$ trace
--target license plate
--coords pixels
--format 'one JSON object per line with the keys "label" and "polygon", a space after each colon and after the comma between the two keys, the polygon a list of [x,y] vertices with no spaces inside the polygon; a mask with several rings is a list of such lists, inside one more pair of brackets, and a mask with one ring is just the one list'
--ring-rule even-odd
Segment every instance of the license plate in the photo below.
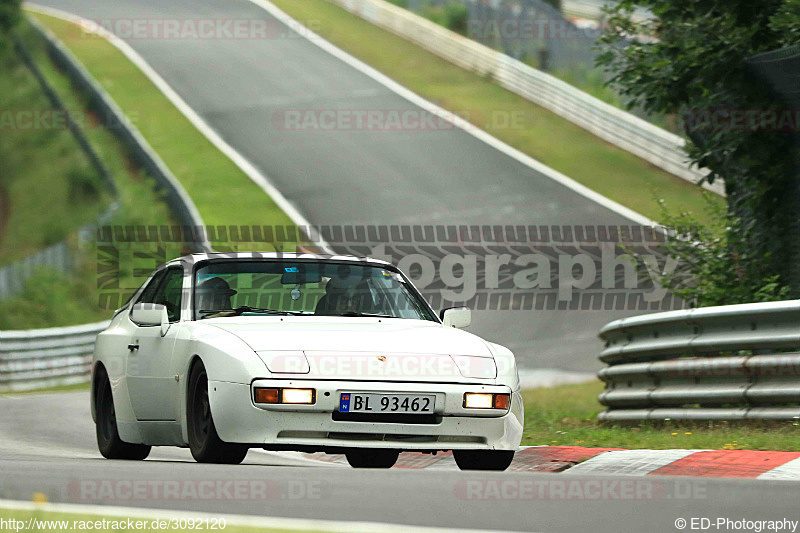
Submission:
{"label": "license plate", "polygon": [[370,393],[341,393],[339,409],[340,412],[395,413],[434,413],[435,395],[417,394],[392,394]]}

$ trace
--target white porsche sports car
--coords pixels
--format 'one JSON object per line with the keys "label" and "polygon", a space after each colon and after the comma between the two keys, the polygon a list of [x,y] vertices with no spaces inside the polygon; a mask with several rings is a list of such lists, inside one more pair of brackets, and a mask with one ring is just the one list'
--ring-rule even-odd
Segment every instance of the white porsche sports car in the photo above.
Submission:
{"label": "white porsche sports car", "polygon": [[240,463],[250,449],[344,453],[353,467],[390,468],[401,451],[437,452],[451,449],[461,469],[503,470],[508,467],[522,438],[523,408],[514,356],[508,349],[458,329],[470,325],[469,308],[445,309],[438,317],[405,275],[391,264],[373,259],[333,256],[255,253],[192,254],[169,262],[157,269],[125,306],[116,311],[109,327],[98,335],[92,372],[92,410],[99,449],[105,458],[146,459],[152,446],[188,446],[197,462]]}

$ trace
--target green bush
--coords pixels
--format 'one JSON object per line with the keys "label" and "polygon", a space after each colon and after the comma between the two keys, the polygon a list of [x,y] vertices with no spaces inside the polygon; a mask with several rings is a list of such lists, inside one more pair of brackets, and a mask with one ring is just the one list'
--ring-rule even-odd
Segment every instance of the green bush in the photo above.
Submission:
{"label": "green bush", "polygon": [[109,318],[111,313],[107,310],[100,309],[96,296],[97,292],[93,285],[97,276],[88,266],[80,268],[75,276],[66,277],[49,268],[41,267],[36,274],[26,281],[24,289],[18,296],[0,302],[0,330],[12,329],[29,329],[62,326],[99,321]]}
{"label": "green bush", "polygon": [[21,16],[21,12],[20,8],[21,4],[21,0],[0,0],[0,50],[9,42],[8,35],[10,31],[19,21]]}
{"label": "green bush", "polygon": [[433,22],[463,35],[467,35],[467,23],[469,15],[466,5],[452,1],[443,6],[428,3],[422,6],[420,13],[423,17]]}
{"label": "green bush", "polygon": [[659,201],[663,211],[662,219],[668,227],[675,228],[678,234],[667,242],[667,254],[678,261],[678,268],[671,274],[661,276],[660,282],[674,294],[695,307],[776,301],[789,299],[789,288],[783,284],[780,277],[773,269],[770,256],[760,254],[748,244],[752,238],[753,227],[727,213],[725,206],[712,201],[711,193],[706,193],[706,206],[713,222],[707,226],[700,224],[695,216],[688,212],[672,213],[663,201]]}
{"label": "green bush", "polygon": [[467,26],[469,15],[468,9],[465,5],[458,2],[448,2],[445,7],[445,26],[449,29],[462,35],[467,35]]}

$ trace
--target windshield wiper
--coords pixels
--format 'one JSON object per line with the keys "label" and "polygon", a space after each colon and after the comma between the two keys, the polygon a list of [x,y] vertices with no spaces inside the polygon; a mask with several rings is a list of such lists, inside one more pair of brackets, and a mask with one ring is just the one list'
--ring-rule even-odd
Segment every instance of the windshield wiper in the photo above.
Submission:
{"label": "windshield wiper", "polygon": [[382,314],[367,313],[351,311],[347,311],[333,316],[352,317],[365,317],[386,318],[396,318],[392,315]]}
{"label": "windshield wiper", "polygon": [[263,308],[244,306],[240,306],[232,309],[229,309],[200,310],[199,314],[206,315],[222,313],[234,313],[234,316],[239,316],[246,312],[250,313],[254,313],[276,315],[288,315],[299,316],[304,315],[304,313]]}

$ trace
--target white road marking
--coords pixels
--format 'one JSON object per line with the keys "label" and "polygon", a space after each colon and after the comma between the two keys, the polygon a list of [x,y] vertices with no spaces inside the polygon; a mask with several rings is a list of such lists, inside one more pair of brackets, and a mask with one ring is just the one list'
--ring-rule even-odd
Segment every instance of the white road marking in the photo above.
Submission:
{"label": "white road marking", "polygon": [[[225,519],[226,526],[235,526],[248,528],[285,530],[290,531],[316,531],[350,533],[452,533],[460,531],[477,533],[481,531],[487,533],[491,530],[471,530],[427,527],[373,522],[354,522],[259,516],[205,513],[189,511],[182,512],[140,508],[77,504],[49,503],[44,504],[9,500],[0,500],[0,509],[26,511],[63,513],[70,514],[91,515],[109,518],[128,518],[144,520],[168,520],[185,518],[200,519]],[[39,516],[39,520],[47,520],[47,517]]]}
{"label": "white road marking", "polygon": [[644,476],[661,467],[665,466],[692,454],[706,450],[679,450],[630,450],[605,452],[566,470],[562,475],[580,474]]}
{"label": "white road marking", "polygon": [[510,157],[596,203],[638,224],[649,226],[658,225],[654,221],[600,194],[499,140],[488,133],[474,126],[427,100],[339,48],[304,26],[267,0],[248,0],[265,10],[304,38],[387,88],[417,106],[432,114],[443,117],[459,128]]}
{"label": "white road marking", "polygon": [[757,479],[776,480],[788,480],[795,481],[800,480],[800,458],[788,462],[758,476]]}

